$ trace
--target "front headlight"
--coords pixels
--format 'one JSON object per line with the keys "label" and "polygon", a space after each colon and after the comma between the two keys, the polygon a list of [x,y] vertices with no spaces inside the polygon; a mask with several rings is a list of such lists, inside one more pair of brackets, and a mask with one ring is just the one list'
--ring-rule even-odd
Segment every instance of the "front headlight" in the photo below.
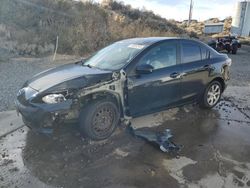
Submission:
{"label": "front headlight", "polygon": [[50,104],[53,104],[62,102],[66,100],[66,99],[63,94],[51,94],[47,95],[42,98],[43,102]]}

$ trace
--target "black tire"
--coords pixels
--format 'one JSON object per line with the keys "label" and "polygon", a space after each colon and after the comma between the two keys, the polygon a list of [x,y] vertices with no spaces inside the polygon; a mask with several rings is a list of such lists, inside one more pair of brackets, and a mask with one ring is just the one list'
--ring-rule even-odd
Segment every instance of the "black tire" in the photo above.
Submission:
{"label": "black tire", "polygon": [[225,47],[226,50],[229,54],[231,51],[231,46],[228,44],[226,44]]}
{"label": "black tire", "polygon": [[89,138],[93,140],[102,140],[108,138],[115,130],[119,122],[120,118],[120,113],[117,106],[112,100],[106,100],[108,99],[104,100],[95,101],[89,104],[84,108],[82,110],[80,114],[79,121],[79,126],[82,133]]}
{"label": "black tire", "polygon": [[237,47],[233,47],[232,52],[232,54],[237,54],[237,49],[238,51]]}
{"label": "black tire", "polygon": [[[222,86],[220,82],[216,81],[212,81],[207,87],[202,97],[200,105],[203,108],[210,109],[217,105],[218,102],[220,101],[222,93]],[[213,94],[213,98],[209,93],[211,93],[212,87],[217,88],[219,88],[219,95]],[[210,100],[214,100],[213,102]],[[215,93],[217,93],[216,91]],[[217,87],[214,87],[215,86]],[[211,99],[212,98],[214,99]]]}

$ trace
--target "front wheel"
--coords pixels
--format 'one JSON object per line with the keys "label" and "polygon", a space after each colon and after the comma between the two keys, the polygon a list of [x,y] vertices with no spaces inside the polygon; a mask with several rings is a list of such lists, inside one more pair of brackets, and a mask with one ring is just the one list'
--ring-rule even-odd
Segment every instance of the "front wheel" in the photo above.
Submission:
{"label": "front wheel", "polygon": [[207,87],[204,93],[203,98],[201,102],[201,107],[209,109],[214,107],[220,100],[222,93],[222,87],[221,83],[217,81],[214,81],[210,83]]}
{"label": "front wheel", "polygon": [[81,132],[88,137],[94,140],[102,140],[108,138],[113,133],[119,122],[120,116],[120,114],[117,105],[111,100],[98,100],[100,101],[95,101],[91,103],[81,111],[79,120],[79,124]]}

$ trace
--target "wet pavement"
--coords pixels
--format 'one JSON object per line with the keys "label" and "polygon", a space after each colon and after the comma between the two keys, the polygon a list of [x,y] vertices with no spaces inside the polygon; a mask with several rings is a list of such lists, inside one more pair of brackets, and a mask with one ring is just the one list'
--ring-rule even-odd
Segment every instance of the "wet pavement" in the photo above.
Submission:
{"label": "wet pavement", "polygon": [[[54,135],[50,136],[36,134],[23,125],[21,119],[16,117],[15,111],[0,112],[0,187],[20,187],[24,188],[35,187],[92,187],[118,188],[151,187],[195,187],[223,188],[240,187],[250,187],[250,80],[245,76],[241,76],[242,72],[234,73],[230,85],[224,94],[222,101],[213,110],[202,110],[197,106],[190,105],[181,108],[177,108],[138,118],[132,120],[132,127],[139,129],[147,129],[155,131],[161,131],[170,128],[174,136],[173,141],[184,146],[178,154],[169,154],[161,152],[158,146],[154,146],[140,138],[135,138],[124,125],[119,126],[112,137],[104,141],[98,142],[89,141],[81,136],[76,125],[72,124],[61,125]],[[233,64],[232,69],[239,66]],[[236,79],[239,73],[241,79]],[[246,62],[238,62],[243,63],[246,67]]]}
{"label": "wet pavement", "polygon": [[156,147],[141,139],[133,137],[126,127],[121,125],[110,139],[100,142],[89,141],[81,137],[76,126],[72,124],[64,125],[52,136],[39,135],[23,127],[0,139],[0,186],[5,187],[118,187],[232,187],[250,187],[250,119],[247,114],[249,111],[238,106],[228,99],[223,99],[217,107],[212,110],[202,110],[195,106],[188,106],[138,118],[132,121],[132,126],[136,128],[151,129],[155,131],[162,131],[169,127],[172,131],[175,142],[184,146],[179,154],[167,154],[162,152]]}

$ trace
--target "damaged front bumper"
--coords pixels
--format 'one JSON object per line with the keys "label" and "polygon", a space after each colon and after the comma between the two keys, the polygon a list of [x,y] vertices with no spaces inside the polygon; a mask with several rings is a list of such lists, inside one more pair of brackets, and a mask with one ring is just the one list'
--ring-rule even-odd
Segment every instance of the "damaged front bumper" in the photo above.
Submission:
{"label": "damaged front bumper", "polygon": [[29,103],[23,104],[18,100],[15,101],[15,102],[17,113],[22,115],[23,121],[25,125],[34,130],[37,132],[44,133],[52,133],[55,127],[58,123],[63,121],[67,119],[73,119],[71,107],[72,105],[72,100],[68,100],[60,103],[54,104],[45,104]]}

